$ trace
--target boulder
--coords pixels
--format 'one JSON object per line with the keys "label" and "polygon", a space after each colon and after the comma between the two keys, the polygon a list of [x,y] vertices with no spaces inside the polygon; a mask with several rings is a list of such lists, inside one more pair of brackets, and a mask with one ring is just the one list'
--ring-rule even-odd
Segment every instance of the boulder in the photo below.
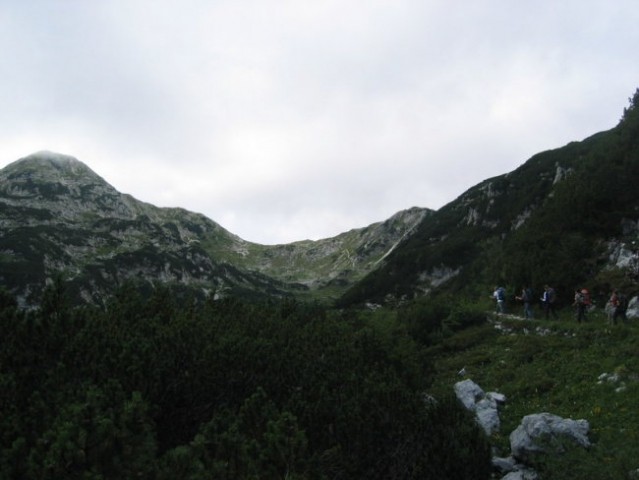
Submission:
{"label": "boulder", "polygon": [[509,473],[518,470],[516,460],[512,456],[508,457],[492,457],[492,465],[495,470],[502,473]]}
{"label": "boulder", "polygon": [[500,420],[496,402],[492,401],[486,397],[476,404],[475,409],[475,414],[478,422],[483,428],[487,435],[490,435],[494,432],[499,431],[500,425]]}
{"label": "boulder", "polygon": [[498,405],[505,402],[505,395],[493,392],[485,393],[482,388],[471,380],[469,379],[455,383],[454,389],[457,397],[467,409],[475,412],[477,421],[487,434],[489,435],[500,430],[500,420],[498,412]]}
{"label": "boulder", "polygon": [[455,393],[458,398],[468,410],[474,410],[477,402],[485,397],[485,393],[481,387],[471,380],[467,379],[456,383],[454,386]]}
{"label": "boulder", "polygon": [[510,434],[511,454],[518,460],[524,463],[529,463],[538,453],[563,452],[568,444],[574,444],[586,448],[590,446],[590,442],[588,438],[589,424],[586,420],[579,420],[565,419],[549,413],[539,413],[525,416],[522,420],[521,424]]}
{"label": "boulder", "polygon": [[506,476],[501,477],[501,480],[538,480],[538,475],[536,471],[522,464],[520,464],[511,456],[509,457],[493,457],[491,462],[496,473],[492,478],[497,478],[497,475],[502,474]]}
{"label": "boulder", "polygon": [[636,297],[632,297],[629,301],[628,308],[626,312],[626,317],[629,319],[634,319],[639,318],[639,297],[635,296]]}

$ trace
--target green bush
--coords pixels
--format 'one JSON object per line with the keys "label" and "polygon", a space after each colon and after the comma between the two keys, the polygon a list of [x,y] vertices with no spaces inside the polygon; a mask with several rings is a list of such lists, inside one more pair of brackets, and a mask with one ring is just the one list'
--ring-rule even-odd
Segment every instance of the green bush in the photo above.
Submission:
{"label": "green bush", "polygon": [[448,316],[443,323],[447,330],[452,331],[459,331],[470,327],[479,326],[486,323],[486,314],[485,310],[474,305],[466,304],[455,304]]}

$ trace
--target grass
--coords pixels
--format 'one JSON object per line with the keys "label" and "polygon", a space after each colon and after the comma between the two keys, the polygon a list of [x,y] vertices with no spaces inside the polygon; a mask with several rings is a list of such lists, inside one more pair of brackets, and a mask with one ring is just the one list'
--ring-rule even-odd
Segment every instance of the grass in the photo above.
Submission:
{"label": "grass", "polygon": [[[609,326],[602,312],[593,312],[586,323],[576,324],[570,311],[561,313],[558,321],[537,320],[529,321],[513,317],[492,317],[489,323],[455,333],[428,351],[434,366],[435,378],[432,391],[435,395],[449,391],[457,381],[470,377],[486,391],[497,391],[506,395],[507,403],[500,411],[501,431],[493,436],[492,441],[500,456],[510,455],[509,435],[519,424],[525,415],[541,412],[548,412],[567,418],[588,420],[591,428],[590,435],[593,446],[588,450],[576,450],[564,455],[546,458],[537,466],[544,479],[563,478],[615,479],[633,478],[629,472],[639,468],[639,322],[635,320],[623,325]],[[617,374],[617,380],[599,379],[603,373]],[[467,375],[463,378],[458,373],[464,367]]]}

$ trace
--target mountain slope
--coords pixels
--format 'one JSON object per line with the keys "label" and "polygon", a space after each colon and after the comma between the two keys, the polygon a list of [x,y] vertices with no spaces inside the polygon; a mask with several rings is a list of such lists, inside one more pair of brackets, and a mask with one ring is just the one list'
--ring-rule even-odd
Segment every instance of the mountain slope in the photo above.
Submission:
{"label": "mountain slope", "polygon": [[398,214],[386,222],[344,234],[332,239],[277,246],[264,246],[245,241],[204,216],[177,208],[159,208],[119,192],[76,158],[49,152],[40,152],[14,162],[0,171],[0,283],[17,295],[23,305],[36,303],[46,281],[59,273],[64,275],[76,297],[88,302],[100,303],[126,280],[149,285],[159,283],[193,289],[205,295],[290,295],[309,294],[321,288],[327,291],[322,295],[332,299],[365,273],[430,211],[415,209]]}
{"label": "mountain slope", "polygon": [[86,301],[98,302],[116,286],[128,279],[178,283],[214,291],[222,289],[278,291],[277,282],[259,275],[251,275],[212,259],[195,241],[200,238],[215,239],[215,243],[230,248],[241,240],[204,216],[178,209],[160,209],[118,192],[85,165],[74,158],[48,152],[41,152],[12,163],[0,172],[0,209],[3,229],[0,238],[0,262],[2,283],[18,294],[24,304],[29,304],[37,298],[46,279],[60,272],[70,281],[77,295]]}
{"label": "mountain slope", "polygon": [[25,305],[36,302],[46,280],[61,272],[82,300],[99,303],[117,286],[130,279],[149,285],[160,283],[191,288],[206,295],[293,295],[303,298],[331,300],[339,297],[338,305],[392,303],[431,294],[452,294],[481,299],[497,283],[506,285],[512,297],[525,284],[539,290],[545,282],[554,284],[564,302],[569,302],[574,288],[585,284],[602,296],[613,286],[639,291],[636,280],[639,275],[639,253],[632,242],[639,242],[639,102],[639,89],[616,127],[563,147],[537,154],[514,171],[481,182],[438,211],[415,208],[400,212],[387,220],[328,239],[267,246],[244,241],[204,216],[180,209],[157,208],[120,193],[78,160],[44,151],[8,165],[0,173],[0,284],[13,291]]}
{"label": "mountain slope", "polygon": [[[571,478],[590,479],[632,478],[631,472],[639,468],[639,444],[636,440],[639,430],[636,405],[639,398],[639,358],[636,354],[639,347],[639,326],[634,322],[605,329],[605,315],[601,313],[579,325],[567,315],[563,321],[549,322],[542,320],[525,321],[504,317],[491,319],[488,323],[451,334],[442,342],[430,347],[428,352],[436,377],[431,392],[437,399],[457,382],[469,377],[487,391],[498,391],[506,396],[506,408],[500,408],[500,434],[490,437],[496,457],[507,457],[511,453],[510,435],[521,423],[524,416],[542,412],[548,412],[567,418],[588,420],[593,445],[588,450],[578,449],[537,459],[535,469],[541,479],[552,480]],[[464,366],[463,377],[459,373]]]}
{"label": "mountain slope", "polygon": [[[639,193],[636,187],[639,181],[639,89],[619,124],[614,128],[558,149],[537,154],[513,172],[485,180],[439,210],[417,228],[415,233],[391,253],[383,264],[346,293],[339,302],[344,305],[369,301],[382,302],[416,297],[434,291],[481,298],[496,283],[506,284],[514,295],[525,284],[539,288],[548,281],[560,289],[565,300],[572,298],[572,289],[585,282],[605,289],[611,287],[600,277],[606,268],[611,242],[639,240],[637,226],[639,222]],[[613,280],[623,281],[621,273]]]}
{"label": "mountain slope", "polygon": [[414,207],[397,213],[386,221],[376,223],[364,228],[354,229],[331,238],[314,241],[308,240],[281,245],[269,246],[246,243],[244,251],[233,250],[232,254],[226,257],[231,263],[277,278],[281,281],[299,283],[312,290],[319,290],[329,296],[358,281],[366,273],[374,270],[387,255],[394,250],[398,243],[412,234],[417,225],[432,214],[432,210]]}

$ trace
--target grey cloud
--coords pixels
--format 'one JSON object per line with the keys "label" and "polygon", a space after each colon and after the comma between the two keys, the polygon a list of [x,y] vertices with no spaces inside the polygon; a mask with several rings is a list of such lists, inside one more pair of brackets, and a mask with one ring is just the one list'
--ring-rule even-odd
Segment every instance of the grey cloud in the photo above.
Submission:
{"label": "grey cloud", "polygon": [[454,6],[441,0],[291,2],[282,0],[205,1],[113,0],[106,2],[22,2],[6,1],[0,8],[0,156],[3,165],[38,149],[62,149],[86,162],[118,188],[146,201],[200,211],[246,239],[271,243],[335,234],[337,229],[364,226],[413,205],[438,208],[480,180],[514,169],[532,155],[614,126],[637,84],[639,69],[635,47],[639,42],[639,10],[632,1],[539,2],[523,5],[503,0],[481,0]]}

